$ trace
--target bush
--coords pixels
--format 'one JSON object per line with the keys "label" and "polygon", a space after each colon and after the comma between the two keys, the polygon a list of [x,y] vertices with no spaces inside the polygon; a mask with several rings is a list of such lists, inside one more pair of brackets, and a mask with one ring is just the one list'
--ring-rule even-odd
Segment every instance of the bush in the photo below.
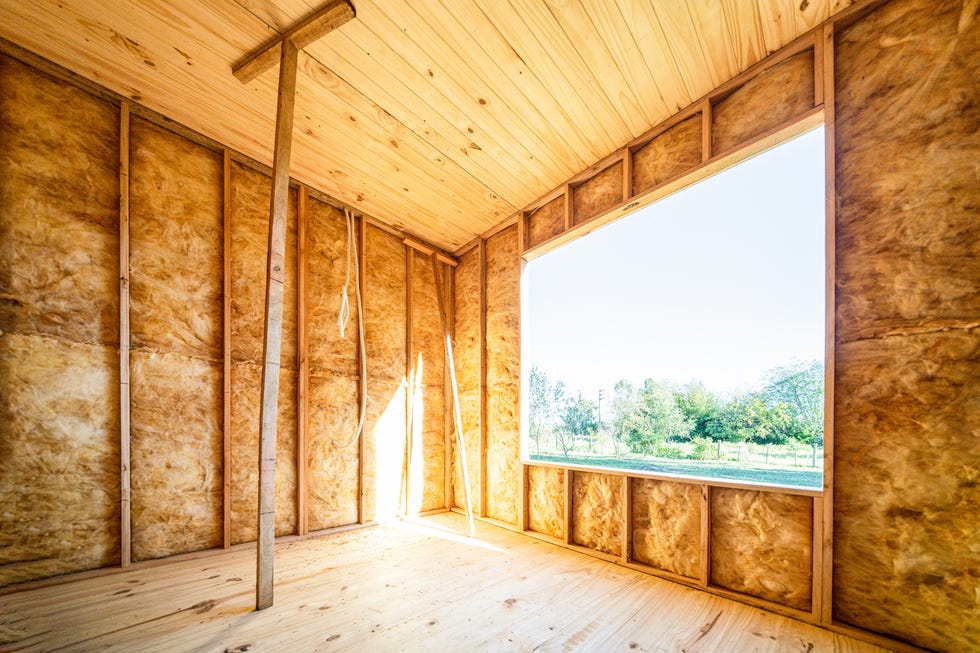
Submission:
{"label": "bush", "polygon": [[697,436],[691,439],[693,446],[693,450],[689,458],[696,460],[708,460],[717,458],[717,453],[714,441],[709,437]]}

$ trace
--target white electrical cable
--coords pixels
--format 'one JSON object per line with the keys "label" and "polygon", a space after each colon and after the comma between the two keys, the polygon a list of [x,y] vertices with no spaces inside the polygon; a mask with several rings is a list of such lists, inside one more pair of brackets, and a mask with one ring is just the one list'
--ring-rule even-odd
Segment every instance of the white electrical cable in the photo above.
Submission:
{"label": "white electrical cable", "polygon": [[[354,289],[356,301],[360,366],[360,407],[358,425],[352,438],[347,443],[340,443],[334,440],[333,444],[339,448],[348,448],[358,441],[362,433],[366,417],[368,395],[367,390],[367,360],[364,331],[364,326],[362,302],[359,279],[359,262],[356,253],[356,238],[354,226],[354,217],[348,208],[344,209],[347,226],[347,249],[345,282],[342,290],[341,307],[338,321],[341,337],[344,337],[346,324],[349,319],[348,285],[350,281],[351,262],[353,258],[354,278]],[[355,252],[352,257],[352,248]]]}

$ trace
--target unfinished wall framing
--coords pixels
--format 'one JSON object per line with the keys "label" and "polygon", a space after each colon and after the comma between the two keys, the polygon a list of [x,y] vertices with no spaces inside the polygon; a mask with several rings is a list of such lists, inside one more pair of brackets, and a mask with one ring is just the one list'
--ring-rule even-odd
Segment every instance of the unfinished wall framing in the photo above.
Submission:
{"label": "unfinished wall framing", "polygon": [[[17,509],[0,515],[0,588],[65,574],[226,547],[255,540],[258,479],[258,409],[270,178],[262,167],[129,102],[64,74],[51,65],[0,54],[0,137],[6,149],[0,168],[1,244],[0,375],[4,392],[0,447],[8,463],[0,474],[0,498]],[[420,450],[427,508],[447,508],[443,344],[431,261],[438,257],[448,293],[456,260],[432,247],[416,255],[417,269],[408,277],[406,235],[359,216],[353,226],[350,260],[362,273],[347,280],[351,317],[342,337],[336,321],[347,271],[348,231],[344,214],[331,199],[302,186],[290,190],[276,484],[276,535],[323,531],[399,514],[399,481],[407,474],[400,452],[406,441],[406,376],[390,362],[408,360],[406,289],[413,287],[416,350],[425,356],[425,446]],[[357,439],[361,354],[368,357],[368,410],[363,439]],[[358,348],[356,288],[362,290],[366,352]]]}
{"label": "unfinished wall framing", "polygon": [[[980,305],[974,281],[978,276],[975,162],[980,154],[976,88],[970,77],[978,65],[977,22],[971,10],[947,3],[940,12],[927,0],[862,3],[809,33],[544,196],[458,252],[464,260],[490,254],[483,288],[457,295],[457,315],[485,313],[483,329],[504,318],[520,304],[516,292],[505,303],[497,292],[521,258],[532,258],[823,122],[827,135],[828,338],[825,485],[823,492],[710,482],[628,473],[621,493],[610,490],[622,473],[531,461],[510,487],[519,488],[522,514],[495,516],[511,528],[661,576],[891,646],[959,650],[980,647],[980,611],[968,589],[977,583],[976,529],[968,522],[977,512],[978,493],[966,470],[980,454],[968,434],[976,431],[976,320]],[[512,416],[484,412],[485,451],[508,447]],[[607,513],[590,514],[589,490],[600,477],[611,505],[622,505],[614,524],[602,525]],[[487,365],[505,346],[488,331],[484,359],[467,362],[469,370]],[[495,260],[503,233],[517,240],[509,267]],[[495,401],[496,386],[484,383],[469,410]],[[492,471],[480,488],[490,501],[511,499],[495,488]],[[948,472],[940,482],[933,477],[936,466]]]}

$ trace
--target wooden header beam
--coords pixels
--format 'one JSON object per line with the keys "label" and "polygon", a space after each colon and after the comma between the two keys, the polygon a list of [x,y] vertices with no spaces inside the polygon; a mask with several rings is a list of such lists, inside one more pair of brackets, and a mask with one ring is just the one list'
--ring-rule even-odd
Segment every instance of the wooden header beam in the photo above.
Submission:
{"label": "wooden header beam", "polygon": [[274,67],[280,58],[282,43],[287,40],[292,42],[299,51],[354,18],[357,13],[349,0],[333,0],[300,21],[284,33],[265,43],[257,49],[249,53],[233,66],[232,73],[243,83],[248,83],[264,72]]}

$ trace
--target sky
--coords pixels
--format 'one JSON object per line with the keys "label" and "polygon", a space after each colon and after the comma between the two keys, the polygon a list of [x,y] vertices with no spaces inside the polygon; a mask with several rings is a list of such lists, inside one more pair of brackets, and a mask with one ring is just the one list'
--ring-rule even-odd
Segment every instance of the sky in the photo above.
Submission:
{"label": "sky", "polygon": [[553,380],[562,380],[570,392],[594,398],[601,387],[610,399],[615,381],[625,378],[638,383],[649,377],[682,385],[699,378],[712,391],[727,395],[759,388],[768,369],[796,360],[824,359],[825,241],[824,141],[821,127],[730,168],[529,262],[524,269],[528,309],[522,331],[527,367],[537,364]]}

